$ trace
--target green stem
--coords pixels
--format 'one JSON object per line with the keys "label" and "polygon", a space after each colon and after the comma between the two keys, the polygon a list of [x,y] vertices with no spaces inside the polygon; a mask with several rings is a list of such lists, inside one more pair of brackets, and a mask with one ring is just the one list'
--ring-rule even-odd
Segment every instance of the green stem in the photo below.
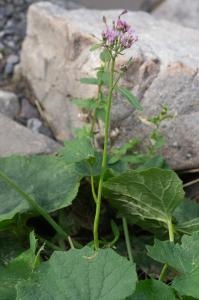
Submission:
{"label": "green stem", "polygon": [[91,187],[93,198],[95,202],[96,204],[97,202],[97,196],[95,190],[94,182],[94,178],[95,177],[91,176]]}
{"label": "green stem", "polygon": [[99,249],[99,237],[98,232],[99,228],[99,224],[101,205],[102,191],[104,176],[106,170],[107,164],[107,158],[108,140],[109,134],[110,120],[110,116],[112,100],[113,88],[114,72],[115,62],[115,58],[112,58],[111,61],[110,80],[109,85],[108,102],[106,114],[105,128],[104,139],[104,148],[103,153],[102,166],[99,183],[98,188],[98,192],[97,199],[95,216],[93,229],[94,241],[95,250]]}
{"label": "green stem", "polygon": [[168,220],[168,224],[169,238],[170,242],[174,242],[174,226],[171,219]]}
{"label": "green stem", "polygon": [[[167,223],[169,235],[169,238],[170,242],[174,242],[174,226],[172,222],[172,219],[170,218]],[[163,281],[167,272],[168,268],[168,266],[166,263],[163,267],[163,268],[160,274],[159,279],[161,281]]]}
{"label": "green stem", "polygon": [[46,219],[46,220],[54,229],[58,234],[65,238],[67,238],[71,248],[74,248],[74,246],[71,240],[71,239],[66,233],[51,217],[42,207],[38,204],[27,194],[17,185],[16,185],[14,181],[13,181],[3,173],[0,170],[0,177],[8,184],[18,193],[27,201],[30,206],[34,209],[42,216]]}
{"label": "green stem", "polygon": [[129,259],[133,264],[133,260],[132,249],[129,236],[128,225],[126,220],[127,219],[123,217],[122,220],[123,224],[123,228],[126,244],[128,255]]}
{"label": "green stem", "polygon": [[162,269],[160,274],[159,279],[161,281],[163,281],[165,276],[168,269],[168,265],[166,264],[165,264]]}
{"label": "green stem", "polygon": [[97,106],[95,110],[94,111],[92,119],[91,128],[91,133],[93,137],[93,142],[94,140],[94,132],[97,119],[97,110],[99,107],[101,102],[102,92],[102,85],[100,82],[100,86],[99,84],[98,89],[97,102]]}

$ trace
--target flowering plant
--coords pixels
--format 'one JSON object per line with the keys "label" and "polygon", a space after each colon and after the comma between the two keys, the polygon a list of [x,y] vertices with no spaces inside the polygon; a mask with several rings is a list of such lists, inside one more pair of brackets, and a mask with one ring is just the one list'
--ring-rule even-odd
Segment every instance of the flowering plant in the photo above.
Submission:
{"label": "flowering plant", "polygon": [[[198,283],[199,279],[199,205],[184,198],[183,184],[175,172],[170,169],[158,152],[165,140],[159,130],[161,122],[171,117],[165,106],[158,115],[150,117],[147,121],[155,127],[150,136],[150,144],[144,154],[134,152],[130,154],[139,143],[138,139],[132,139],[119,148],[111,147],[110,131],[111,109],[115,94],[119,93],[137,110],[143,110],[139,101],[127,88],[119,86],[120,81],[132,60],[117,71],[117,58],[138,41],[136,33],[122,18],[127,11],[123,11],[110,28],[104,16],[105,29],[102,33],[102,38],[99,44],[93,46],[91,50],[100,49],[101,66],[97,68],[96,78],[81,78],[83,84],[95,84],[97,88],[97,98],[72,100],[80,108],[89,110],[91,119],[91,127],[77,131],[74,139],[66,142],[56,155],[43,155],[30,157],[18,156],[0,158],[0,298],[4,300],[66,299],[73,300],[153,300],[161,298],[167,300],[190,300],[199,299]],[[104,122],[102,150],[96,146],[99,120]],[[29,236],[30,246],[27,250],[27,236]],[[156,241],[152,247],[154,236]]]}

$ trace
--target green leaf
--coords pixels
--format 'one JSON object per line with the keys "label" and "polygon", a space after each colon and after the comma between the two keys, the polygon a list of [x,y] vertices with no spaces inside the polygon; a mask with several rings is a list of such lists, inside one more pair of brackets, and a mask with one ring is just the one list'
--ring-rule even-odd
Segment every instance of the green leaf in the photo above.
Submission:
{"label": "green leaf", "polygon": [[162,282],[157,280],[147,280],[143,281],[140,281],[137,286],[136,289],[135,293],[130,297],[129,296],[128,300],[172,300],[177,300],[177,298],[175,296],[174,291],[173,289]]}
{"label": "green leaf", "polygon": [[104,62],[109,62],[111,59],[111,55],[109,51],[110,50],[105,49],[101,52],[100,57],[100,59]]}
{"label": "green leaf", "polygon": [[151,158],[146,160],[138,169],[139,170],[143,170],[154,167],[159,168],[165,169],[169,169],[169,168],[166,162],[165,163],[165,159],[161,156],[155,156]]}
{"label": "green leaf", "polygon": [[93,110],[97,107],[97,103],[95,98],[89,98],[87,99],[72,99],[72,104],[74,104],[79,107],[83,109],[89,110]]}
{"label": "green leaf", "polygon": [[2,178],[1,174],[5,174],[13,182],[43,208],[47,211],[51,212],[70,205],[77,194],[81,177],[76,171],[74,165],[68,166],[62,161],[56,157],[50,156],[36,156],[30,157],[13,156],[0,159],[0,205],[0,221],[11,219],[18,213],[22,213],[33,210],[21,194],[14,189]]}
{"label": "green leaf", "polygon": [[124,258],[120,256],[110,249],[101,249],[96,252],[86,246],[80,250],[74,249],[67,252],[54,252],[49,261],[42,263],[29,280],[19,283],[17,287],[17,300],[31,300],[40,299],[47,300],[51,298],[55,300],[59,300],[63,299],[68,300],[119,300],[124,299],[133,293],[136,284],[137,278],[135,266]]}
{"label": "green leaf", "polygon": [[109,74],[107,72],[106,73],[104,69],[102,69],[97,72],[98,84],[103,85],[101,84],[108,86],[109,84]]}
{"label": "green leaf", "polygon": [[199,217],[199,204],[191,199],[185,198],[181,204],[175,209],[174,214],[175,219],[176,217],[177,223],[181,223],[186,222]]}
{"label": "green leaf", "polygon": [[175,226],[176,230],[185,234],[192,234],[194,232],[199,232],[199,218],[197,218],[178,224]]}
{"label": "green leaf", "polygon": [[96,109],[96,115],[97,119],[99,119],[103,122],[105,123],[106,117],[106,111],[105,107],[101,107],[101,108]]}
{"label": "green leaf", "polygon": [[0,265],[0,299],[5,300],[15,300],[16,298],[16,291],[15,287],[17,283],[24,279],[28,278],[31,274],[34,268],[35,261],[36,257],[35,253],[37,244],[37,242],[34,236],[34,232],[30,233],[30,245],[31,243],[30,249],[22,253],[17,257],[11,261],[8,265],[4,266],[5,265]]}
{"label": "green leaf", "polygon": [[134,139],[131,139],[126,143],[121,146],[122,147],[117,148],[113,148],[112,151],[112,155],[110,161],[109,159],[109,164],[114,163],[121,159],[129,150],[131,150],[140,143],[140,140],[136,138],[132,138]]}
{"label": "green leaf", "polygon": [[175,229],[180,232],[187,234],[191,234],[194,232],[198,232],[199,230],[199,204],[192,200],[188,199],[184,199],[184,200],[180,206],[175,209],[174,215],[176,219],[177,223],[175,226]]}
{"label": "green leaf", "polygon": [[91,77],[89,78],[81,78],[80,81],[81,83],[86,84],[98,85],[98,79],[96,78]]}
{"label": "green leaf", "polygon": [[191,236],[184,235],[182,238],[181,244],[175,244],[168,241],[161,241],[155,240],[154,246],[148,246],[148,255],[159,262],[166,263],[181,274],[175,278],[172,284],[175,289],[182,295],[184,295],[199,298],[199,284],[198,286],[199,278],[199,233],[195,233]]}
{"label": "green leaf", "polygon": [[67,165],[72,164],[86,160],[94,159],[95,158],[95,154],[93,146],[92,146],[90,138],[86,137],[81,137],[83,138],[78,138],[71,140],[67,141],[64,143],[64,147],[59,150],[59,154]]}
{"label": "green leaf", "polygon": [[91,52],[96,50],[97,49],[98,49],[103,45],[99,44],[96,43],[95,45],[94,43],[90,49]]}
{"label": "green leaf", "polygon": [[154,168],[141,171],[137,171],[131,170],[116,177],[112,178],[104,183],[103,194],[109,199],[110,203],[125,215],[130,216],[138,215],[143,219],[151,219],[166,223],[170,219],[175,208],[180,204],[184,197],[184,193],[182,183],[176,174],[176,173],[170,170],[165,170]]}
{"label": "green leaf", "polygon": [[127,89],[123,87],[118,87],[118,91],[122,96],[126,98],[133,107],[138,110],[143,111],[143,109],[139,102],[139,100]]}
{"label": "green leaf", "polygon": [[0,232],[0,264],[7,264],[16,257],[23,251],[24,251],[24,247],[22,247],[22,243],[20,243],[19,238],[16,237],[16,235],[9,231],[4,231],[6,232]]}

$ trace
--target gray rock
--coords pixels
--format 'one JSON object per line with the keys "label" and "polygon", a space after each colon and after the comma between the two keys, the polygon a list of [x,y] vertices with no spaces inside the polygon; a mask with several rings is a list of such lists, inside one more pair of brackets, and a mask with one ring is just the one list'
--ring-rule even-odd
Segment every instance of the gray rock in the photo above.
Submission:
{"label": "gray rock", "polygon": [[34,154],[51,153],[55,152],[59,148],[59,144],[45,136],[40,134],[34,133],[32,131],[0,114],[0,156],[2,157],[11,155],[16,154],[30,155]]}
{"label": "gray rock", "polygon": [[31,129],[32,132],[36,132],[37,134],[39,132],[41,127],[42,127],[42,123],[39,119],[35,118],[32,118],[27,121],[27,126],[30,130]]}
{"label": "gray rock", "polygon": [[[131,12],[125,18],[139,32],[139,41],[133,48],[126,51],[126,55],[121,57],[118,66],[126,62],[132,56],[133,62],[126,75],[123,84],[131,90],[140,100],[148,116],[159,112],[163,104],[168,104],[172,112],[177,114],[175,121],[170,120],[165,126],[167,145],[164,151],[168,160],[175,169],[195,168],[199,166],[199,142],[197,115],[199,111],[199,76],[198,72],[199,62],[199,36],[198,31],[170,23],[166,21],[158,21],[148,14],[139,12]],[[63,140],[70,137],[74,126],[78,127],[83,123],[82,115],[69,101],[68,94],[74,98],[96,96],[97,90],[95,86],[85,86],[78,81],[82,77],[91,76],[95,73],[94,69],[99,63],[98,53],[88,51],[92,44],[96,42],[93,33],[99,38],[102,30],[102,15],[113,20],[121,11],[101,11],[81,9],[76,11],[67,11],[48,3],[40,3],[31,6],[28,16],[28,30],[26,39],[23,45],[21,57],[21,69],[24,76],[26,76],[32,87],[36,97],[45,109],[47,119],[53,129],[57,139]],[[139,120],[140,115],[124,100],[117,97],[114,101],[112,120],[112,128],[117,127],[119,134],[116,143],[122,143],[136,134],[144,139],[148,130]],[[181,135],[180,132],[187,132],[187,126],[191,114],[193,118],[188,134]],[[176,142],[181,145],[181,149],[171,146]]]}
{"label": "gray rock", "polygon": [[19,57],[16,55],[12,54],[8,56],[6,60],[8,64],[10,64],[14,65],[18,63],[19,61]]}
{"label": "gray rock", "polygon": [[3,51],[5,47],[4,46],[0,41],[0,51]]}
{"label": "gray rock", "polygon": [[[30,103],[25,97],[23,97],[19,100],[21,100],[21,106],[20,117],[27,119],[38,118],[39,116],[37,109],[32,105]],[[18,78],[14,78],[14,80],[18,80]]]}
{"label": "gray rock", "polygon": [[95,9],[104,9],[102,10],[111,9],[125,9],[123,8],[130,10],[139,10],[150,11],[157,5],[163,1],[164,0],[138,0],[134,1],[130,0],[122,0],[124,1],[118,0],[111,1],[103,0],[99,0],[101,1],[95,0],[81,0],[80,3],[84,6],[88,8]]}
{"label": "gray rock", "polygon": [[14,118],[19,112],[20,108],[19,102],[17,96],[13,93],[5,91],[0,90],[0,113],[1,113],[10,118]]}
{"label": "gray rock", "polygon": [[5,67],[4,72],[6,76],[9,76],[13,74],[14,67],[13,64],[9,63],[6,63]]}
{"label": "gray rock", "polygon": [[153,15],[157,18],[161,19],[165,19],[182,25],[184,26],[193,28],[198,29],[199,27],[199,1],[197,0],[167,0],[161,4],[153,13]]}

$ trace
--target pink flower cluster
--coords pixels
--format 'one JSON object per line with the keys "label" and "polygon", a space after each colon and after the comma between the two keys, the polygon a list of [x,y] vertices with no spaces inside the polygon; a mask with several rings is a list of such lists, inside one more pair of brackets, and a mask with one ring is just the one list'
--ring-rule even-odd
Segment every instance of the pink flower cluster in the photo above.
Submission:
{"label": "pink flower cluster", "polygon": [[107,46],[112,46],[112,47],[116,46],[120,49],[123,50],[131,47],[138,39],[138,37],[135,32],[127,22],[120,19],[121,15],[122,15],[128,11],[123,11],[119,16],[116,22],[113,22],[112,28],[108,27],[105,17],[103,19],[106,25],[106,29],[102,32],[102,36],[104,44]]}

